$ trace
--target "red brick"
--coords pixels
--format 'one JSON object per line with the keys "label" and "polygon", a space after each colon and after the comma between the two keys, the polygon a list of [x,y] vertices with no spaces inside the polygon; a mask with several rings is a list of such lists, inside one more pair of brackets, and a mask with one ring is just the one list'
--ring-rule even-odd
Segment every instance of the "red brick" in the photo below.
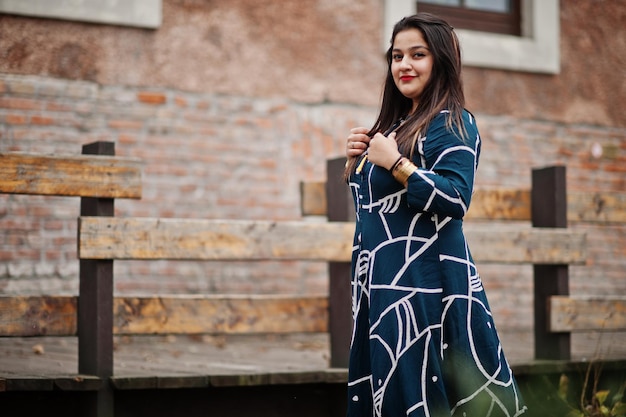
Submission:
{"label": "red brick", "polygon": [[165,95],[166,94],[154,92],[140,92],[136,94],[139,101],[144,103],[158,105],[166,103],[167,99]]}
{"label": "red brick", "polygon": [[44,106],[46,110],[50,111],[65,112],[69,112],[74,110],[73,106],[66,103],[57,102],[51,101],[53,102],[46,102]]}
{"label": "red brick", "polygon": [[179,188],[181,192],[182,193],[186,195],[187,194],[192,193],[196,191],[198,187],[194,184],[187,184],[189,185],[184,185]]}
{"label": "red brick", "polygon": [[626,173],[626,164],[622,163],[617,163],[619,164],[608,164],[603,167],[604,171],[611,172],[621,172]]}
{"label": "red brick", "polygon": [[65,226],[65,222],[58,220],[44,220],[43,227],[44,230],[49,231],[56,231],[63,230],[64,226]]}
{"label": "red brick", "polygon": [[0,250],[0,261],[8,261],[12,260],[15,256],[15,254],[13,250]]}
{"label": "red brick", "polygon": [[283,104],[279,105],[276,105],[269,109],[269,113],[276,113],[288,110],[288,109],[287,105]]}
{"label": "red brick", "polygon": [[46,205],[41,205],[37,206],[31,206],[28,212],[29,216],[40,217],[51,216],[53,207]]}
{"label": "red brick", "polygon": [[30,249],[24,248],[23,248],[16,250],[14,253],[14,257],[13,259],[21,261],[35,261],[39,260],[40,256],[40,252],[37,250]]}
{"label": "red brick", "polygon": [[586,162],[582,161],[580,164],[580,167],[585,170],[593,171],[598,169],[600,165],[598,162]]}
{"label": "red brick", "polygon": [[137,143],[137,137],[136,137],[132,135],[124,134],[120,134],[118,137],[118,142],[122,145],[133,145]]}
{"label": "red brick", "polygon": [[23,125],[27,124],[27,119],[24,115],[12,114],[7,114],[4,119],[6,124],[15,125]]}
{"label": "red brick", "polygon": [[40,110],[42,106],[41,107],[41,102],[31,99],[20,98],[10,97],[0,98],[0,108],[4,108],[20,110]]}
{"label": "red brick", "polygon": [[143,122],[134,120],[122,120],[118,119],[116,120],[111,120],[108,122],[108,126],[113,129],[124,130],[140,130],[143,126]]}
{"label": "red brick", "polygon": [[258,166],[263,169],[274,170],[277,168],[277,164],[276,160],[272,159],[259,159],[257,163]]}
{"label": "red brick", "polygon": [[74,246],[76,243],[76,237],[74,236],[67,236],[63,237],[57,237],[52,239],[52,242],[55,247],[70,246]]}
{"label": "red brick", "polygon": [[273,123],[272,119],[262,118],[257,118],[255,122],[258,127],[261,128],[266,129],[270,129],[273,127]]}
{"label": "red brick", "polygon": [[51,118],[52,117],[40,116],[32,116],[30,119],[31,124],[36,125],[52,125],[55,123],[55,119]]}

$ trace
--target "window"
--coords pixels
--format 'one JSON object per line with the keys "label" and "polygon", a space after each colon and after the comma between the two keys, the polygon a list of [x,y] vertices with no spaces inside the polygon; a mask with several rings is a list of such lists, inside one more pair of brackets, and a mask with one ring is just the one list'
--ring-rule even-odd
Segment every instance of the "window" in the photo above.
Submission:
{"label": "window", "polygon": [[[559,37],[560,32],[559,9],[559,0],[519,0],[519,20],[520,32],[519,36],[509,34],[495,33],[488,31],[484,28],[476,29],[462,29],[454,24],[462,46],[463,59],[464,65],[468,66],[553,74],[560,73],[560,60]],[[388,47],[388,40],[394,24],[402,17],[423,9],[428,0],[384,0],[385,22],[383,41],[385,51]],[[472,1],[468,0],[464,3],[475,5],[477,2],[492,5],[492,10],[499,1],[484,0]],[[448,3],[461,3],[456,0],[442,0]],[[442,16],[449,20],[447,16]]]}
{"label": "window", "polygon": [[519,36],[521,35],[521,23],[520,0],[419,0],[417,7],[418,12],[430,12],[443,17],[454,27],[458,29],[465,29]]}
{"label": "window", "polygon": [[71,1],[61,0],[0,0],[0,13],[24,15],[38,17],[80,21],[150,28],[156,28],[160,26],[162,17],[162,0],[136,0],[114,1],[92,0],[75,0]]}

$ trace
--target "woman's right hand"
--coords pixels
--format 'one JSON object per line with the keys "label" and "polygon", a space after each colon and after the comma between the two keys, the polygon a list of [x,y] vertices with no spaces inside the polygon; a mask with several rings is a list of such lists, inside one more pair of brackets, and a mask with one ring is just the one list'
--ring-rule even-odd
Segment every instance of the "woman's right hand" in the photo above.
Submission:
{"label": "woman's right hand", "polygon": [[371,140],[370,145],[369,155],[368,157],[371,162],[388,170],[391,170],[394,165],[402,155],[398,150],[398,146],[396,140],[396,132],[392,132],[387,137],[380,133],[376,133]]}
{"label": "woman's right hand", "polygon": [[350,134],[347,139],[346,146],[346,156],[349,158],[353,157],[357,157],[363,154],[367,149],[369,145],[370,138],[367,134],[369,131],[369,129],[362,127],[358,127],[351,129]]}

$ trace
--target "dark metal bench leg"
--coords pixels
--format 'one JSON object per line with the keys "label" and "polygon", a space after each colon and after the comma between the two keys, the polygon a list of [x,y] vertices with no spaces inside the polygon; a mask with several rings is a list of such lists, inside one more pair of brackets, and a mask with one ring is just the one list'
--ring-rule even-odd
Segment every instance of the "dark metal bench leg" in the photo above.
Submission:
{"label": "dark metal bench leg", "polygon": [[[85,403],[84,415],[90,417],[112,417],[114,413],[113,388],[110,382],[110,378],[113,374],[113,260],[85,260],[80,260],[78,314],[78,370],[80,374],[94,375],[100,377],[103,381],[101,389],[88,399]],[[104,198],[81,198],[81,216],[114,216],[114,199]],[[97,142],[83,146],[83,154],[114,155],[114,144],[110,142]]]}
{"label": "dark metal bench leg", "polygon": [[[548,307],[549,297],[553,295],[569,295],[568,265],[534,265],[534,315],[535,359],[551,359],[570,360],[570,333],[558,333],[550,332],[548,325],[549,314]],[[566,170],[564,166],[555,166],[532,170],[531,215],[533,227],[567,228]]]}

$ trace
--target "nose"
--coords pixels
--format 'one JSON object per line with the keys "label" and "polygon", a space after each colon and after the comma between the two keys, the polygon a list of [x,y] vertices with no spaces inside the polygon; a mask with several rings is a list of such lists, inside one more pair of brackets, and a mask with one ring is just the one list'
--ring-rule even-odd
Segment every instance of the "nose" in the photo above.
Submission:
{"label": "nose", "polygon": [[411,67],[408,56],[406,54],[402,59],[400,63],[401,68],[406,69]]}

